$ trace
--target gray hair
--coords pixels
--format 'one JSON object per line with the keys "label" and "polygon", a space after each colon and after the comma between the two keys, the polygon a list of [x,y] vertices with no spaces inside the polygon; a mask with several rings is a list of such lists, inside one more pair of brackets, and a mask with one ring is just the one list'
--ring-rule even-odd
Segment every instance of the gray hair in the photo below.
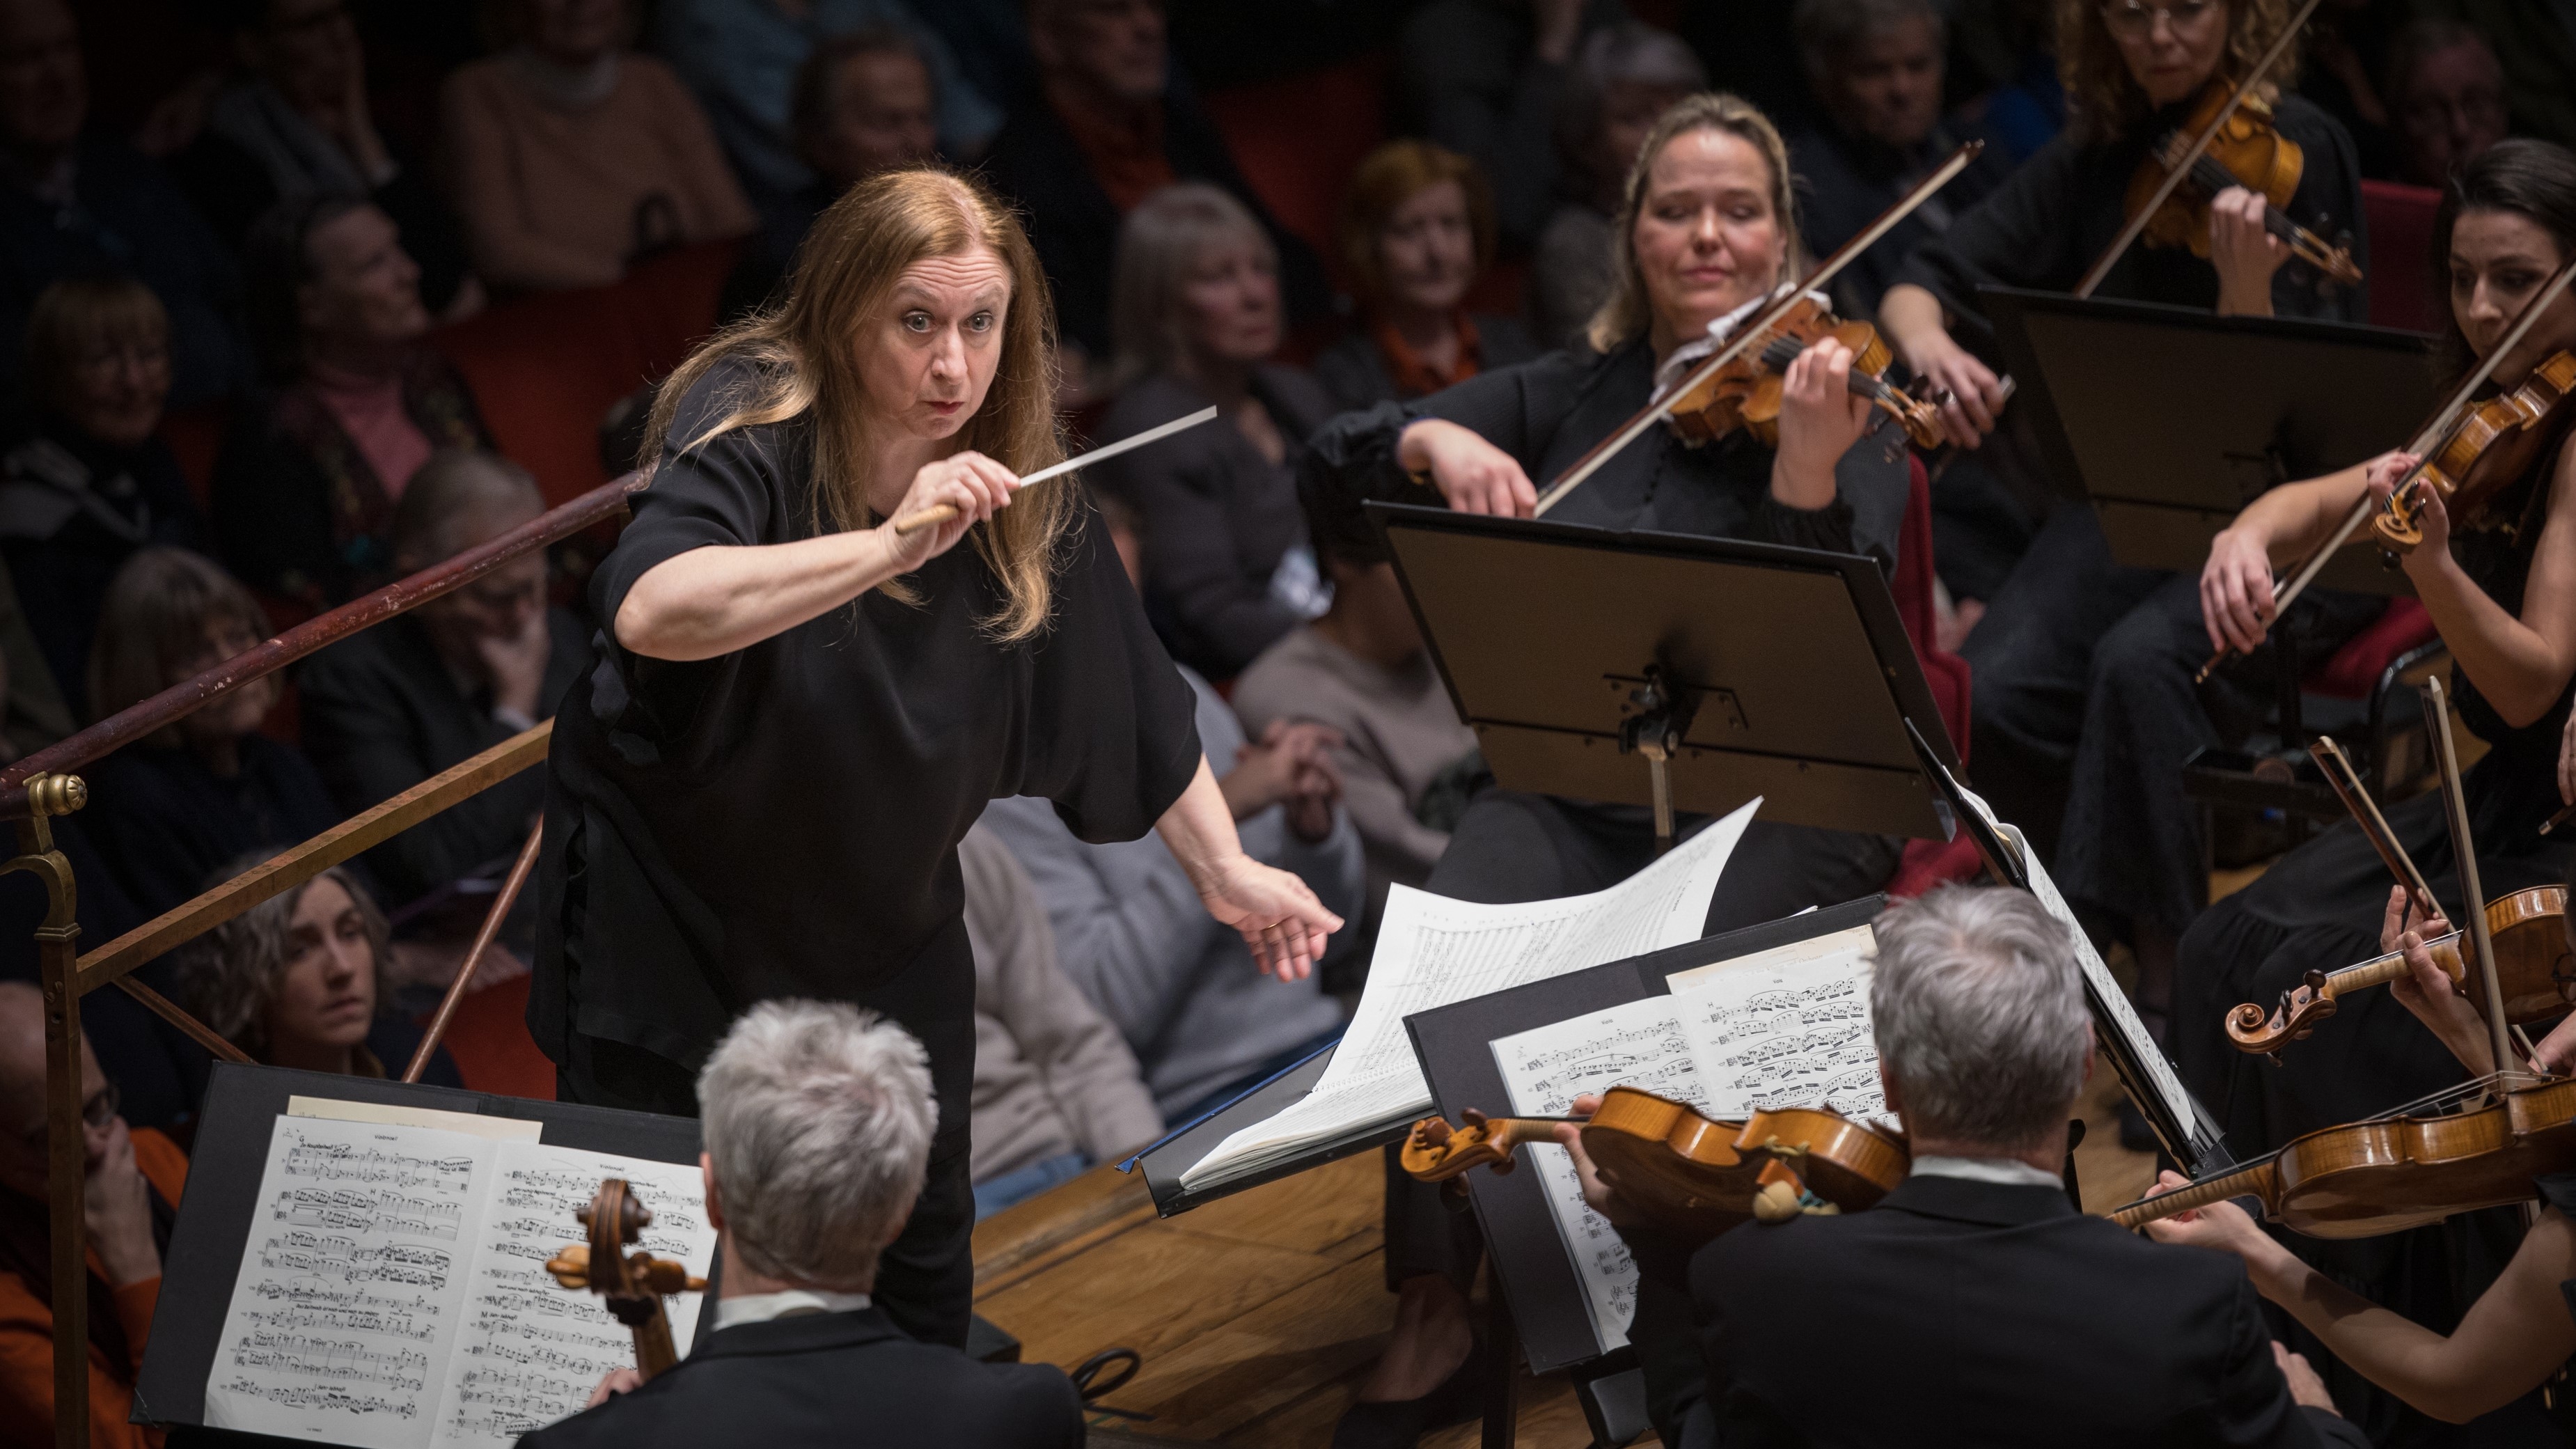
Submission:
{"label": "gray hair", "polygon": [[2063,1129],[2069,1105],[2081,1094],[2091,1036],[2072,932],[2026,892],[2010,887],[1952,887],[1895,906],[1877,918],[1871,1001],[1878,1054],[1899,1093],[1912,1134],[2017,1151],[2050,1140]]}
{"label": "gray hair", "polygon": [[1570,159],[1582,164],[1600,129],[1605,96],[1614,85],[1637,84],[1694,92],[1707,88],[1706,69],[1690,47],[1669,32],[1633,19],[1624,19],[1593,31],[1580,44],[1568,70],[1555,112],[1554,129],[1559,150]]}
{"label": "gray hair", "polygon": [[[179,955],[177,993],[182,1006],[255,1060],[267,1058],[266,1017],[291,958],[292,920],[304,896],[322,881],[336,883],[347,893],[361,916],[378,976],[377,1007],[382,1012],[388,1004],[382,988],[382,967],[388,953],[389,925],[373,898],[346,866],[332,866],[300,885],[256,905],[191,942]],[[241,857],[216,871],[205,884],[209,890],[269,860],[269,851]]]}
{"label": "gray hair", "polygon": [[1808,76],[1819,79],[1871,34],[1917,19],[1930,23],[1935,53],[1941,53],[1946,35],[1944,16],[1932,0],[1797,0],[1792,19],[1793,33]]}
{"label": "gray hair", "polygon": [[462,527],[467,520],[485,512],[534,516],[546,510],[542,492],[533,475],[515,462],[477,448],[442,448],[421,464],[405,487],[389,526],[391,554],[408,568],[425,568],[462,551]]}
{"label": "gray hair", "polygon": [[1111,303],[1111,327],[1116,359],[1115,377],[1121,386],[1149,373],[1185,370],[1190,337],[1181,292],[1192,268],[1217,244],[1248,236],[1276,267],[1278,257],[1272,241],[1248,208],[1224,190],[1205,183],[1187,182],[1161,188],[1147,196],[1127,217],[1119,230]]}
{"label": "gray hair", "polygon": [[892,1022],[845,1004],[801,1000],[761,1003],[735,1022],[702,1069],[697,1086],[706,1146],[731,1240],[746,1266],[770,1278],[846,1291],[868,1291],[883,1247],[898,1233],[923,1185],[937,1113],[925,1049]]}

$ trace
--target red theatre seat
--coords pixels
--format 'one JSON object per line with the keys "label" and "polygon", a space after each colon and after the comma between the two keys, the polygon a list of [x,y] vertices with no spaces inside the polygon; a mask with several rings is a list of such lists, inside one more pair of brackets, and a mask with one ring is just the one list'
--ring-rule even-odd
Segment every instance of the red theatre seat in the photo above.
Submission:
{"label": "red theatre seat", "polygon": [[540,1100],[555,1099],[555,1066],[535,1044],[524,1022],[532,978],[524,973],[505,981],[471,990],[462,998],[442,1043],[456,1062],[465,1087],[478,1092]]}
{"label": "red theatre seat", "polygon": [[2419,599],[2408,596],[2392,598],[2381,616],[2348,640],[2323,665],[2307,673],[2301,685],[2308,692],[2337,699],[2358,700],[2368,699],[2391,661],[2435,637],[2435,625]]}
{"label": "red theatre seat", "polygon": [[2376,325],[2426,332],[2441,331],[2446,319],[2445,299],[2434,291],[2429,264],[2433,221],[2441,197],[2437,190],[2367,179],[2361,183],[2369,248],[2369,321]]}
{"label": "red theatre seat", "polygon": [[[1932,527],[1928,475],[1921,457],[1911,459],[1910,495],[1901,533],[1897,566],[1892,586],[1901,619],[1914,646],[1939,714],[1964,764],[1966,760],[1972,691],[1970,665],[1963,659],[1940,648],[1936,642]],[[1947,842],[1926,839],[1909,841],[1886,891],[1891,897],[1910,898],[1938,884],[1971,880],[1982,866],[1972,843],[1963,832]]]}
{"label": "red theatre seat", "polygon": [[217,401],[166,413],[158,429],[159,437],[174,456],[200,513],[211,513],[211,479],[228,422],[227,404]]}
{"label": "red theatre seat", "polygon": [[1360,160],[1385,138],[1384,96],[1387,58],[1372,53],[1324,70],[1225,89],[1205,96],[1205,106],[1224,135],[1245,178],[1286,229],[1312,245],[1341,283],[1332,238],[1345,186]]}

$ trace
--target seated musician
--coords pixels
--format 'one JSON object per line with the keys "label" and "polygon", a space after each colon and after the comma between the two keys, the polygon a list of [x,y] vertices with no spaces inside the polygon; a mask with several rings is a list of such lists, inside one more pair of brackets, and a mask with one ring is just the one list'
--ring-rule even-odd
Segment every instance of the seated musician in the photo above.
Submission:
{"label": "seated musician", "polygon": [[[2066,896],[2133,949],[2139,963],[2138,1004],[2157,1030],[2168,1007],[2175,943],[2205,898],[2201,813],[2181,791],[2180,766],[2196,747],[2238,742],[2259,725],[2276,688],[2268,660],[2230,667],[2197,692],[2191,678],[2210,649],[2201,621],[2202,592],[2189,574],[2117,566],[2094,510],[2079,503],[2052,509],[1960,648],[1974,673],[1971,756],[1977,790],[2037,845]],[[2069,93],[2070,128],[1912,256],[1882,303],[1881,325],[1910,366],[1956,396],[1944,416],[1958,441],[1973,447],[2000,419],[1999,352],[1977,291],[1986,284],[2070,292],[2124,227],[2126,190],[2155,145],[2188,122],[2196,102],[2230,89],[2279,34],[2293,7],[2278,0],[2113,0],[2059,5],[2058,47]],[[2266,233],[2264,199],[2239,185],[2206,205],[2207,254],[2143,240],[2125,249],[2094,295],[2242,315],[2365,321],[2364,287],[2322,287],[2319,272]],[[2335,119],[2293,93],[2274,98],[2275,129],[2304,152],[2301,180],[2283,212],[2328,237],[2363,226],[2354,145]],[[2075,480],[2046,480],[2028,431],[2008,428],[1998,448],[1962,457],[1935,486],[1935,518],[1962,507],[1961,492],[2034,502]],[[2284,623],[2305,659],[2320,662],[2382,609],[2385,599],[2310,590]]]}
{"label": "seated musician", "polygon": [[919,1042],[894,1024],[845,1004],[773,1000],[736,1019],[699,1075],[707,1216],[720,1235],[713,1332],[696,1351],[648,1382],[630,1368],[606,1375],[585,1412],[522,1438],[523,1449],[755,1444],[764,1448],[951,1443],[1014,1449],[1080,1445],[1084,1433],[1077,1395],[1063,1373],[1043,1365],[983,1364],[948,1346],[915,1341],[870,1301],[881,1254],[900,1232],[922,1187],[936,1114],[927,1057]]}
{"label": "seated musician", "polygon": [[[2576,1221],[2576,1172],[2536,1178],[2545,1207],[2502,1272],[2446,1336],[2362,1297],[2302,1261],[2233,1201],[2177,1215],[2146,1226],[2158,1240],[2222,1249],[2240,1255],[2258,1292],[2297,1319],[2337,1359],[2426,1416],[2458,1424],[2498,1410],[2544,1386],[2576,1352]],[[2391,985],[2391,994],[2446,1044],[2473,1078],[2493,1072],[2493,1051],[2485,1017],[2435,963],[2424,941],[2450,931],[2449,921],[2410,912],[2403,887],[2392,889],[2380,939],[2384,952],[2404,951],[2411,975]],[[2576,1015],[2571,1015],[2537,1045],[2534,1068],[2563,1074],[2576,1054]],[[2562,747],[2561,770],[2576,764],[2576,733]],[[2165,1172],[2158,1191],[2186,1185],[2179,1173]],[[2561,794],[2576,798],[2576,779],[2567,779]]]}
{"label": "seated musician", "polygon": [[[1493,369],[1427,398],[1344,415],[1313,436],[1303,468],[1304,487],[1331,507],[1354,509],[1360,497],[1440,503],[1468,513],[1530,515],[1539,485],[1558,476],[1692,366],[1771,296],[1800,252],[1784,145],[1768,118],[1735,96],[1697,94],[1669,108],[1645,137],[1616,221],[1615,285],[1580,346],[1517,366]],[[1550,521],[1745,539],[1875,556],[1891,565],[1908,495],[1907,463],[1862,434],[1870,409],[1846,390],[1849,351],[1827,339],[1789,366],[1776,451],[1739,432],[1699,447],[1658,426],[1613,456],[1548,514]],[[1402,1299],[1394,1341],[1335,1443],[1410,1445],[1423,1430],[1474,1411],[1465,1292],[1479,1258],[1471,1220],[1438,1207],[1436,1191],[1408,1184],[1389,1153],[1388,1279]],[[1546,899],[1606,888],[1651,862],[1655,849],[1649,812],[1488,788],[1469,803],[1426,886],[1434,894],[1484,903]],[[1706,929],[1720,931],[1863,895],[1883,883],[1899,857],[1894,839],[1755,820],[1717,886]]]}
{"label": "seated musician", "polygon": [[[2349,821],[2296,848],[2252,884],[2201,912],[2180,943],[2173,1052],[2187,1086],[2219,1111],[2231,1150],[2254,1156],[2303,1133],[2364,1118],[2456,1083],[2458,1064],[2387,992],[2365,991],[2342,1003],[2330,1026],[2284,1053],[2279,1069],[2237,1051],[2222,1032],[2225,1013],[2239,1002],[2273,1002],[2313,970],[2332,970],[2376,955],[2390,877],[2377,852]],[[2422,541],[2403,566],[2455,661],[2451,691],[2460,721],[2489,747],[2462,779],[2470,831],[2489,898],[2562,881],[2576,856],[2576,832],[2538,833],[2556,807],[2558,752],[2576,673],[2576,452],[2559,443],[2539,453],[2469,517],[2435,502],[2426,508]],[[2496,347],[2541,287],[2576,251],[2576,154],[2547,143],[2514,139],[2494,146],[2455,177],[2434,219],[2433,255],[2447,259],[2452,321],[2442,346],[2456,377]],[[2296,1239],[2298,1255],[2370,1299],[2420,1323],[2453,1321],[2468,1305],[2470,1291],[2509,1260],[2523,1228],[2517,1213],[2498,1210],[2363,1243]],[[2444,914],[2463,920],[2441,791],[2385,807],[2391,835],[2427,878]],[[2326,480],[2276,491],[2293,508],[2270,540],[2275,560],[2310,551],[2365,492],[2359,479]],[[2492,373],[2496,387],[2517,388],[2543,360],[2576,346],[2576,295],[2560,295]],[[2384,1395],[2371,1407],[2343,1396],[2376,1435],[2409,1413]],[[2231,630],[2261,627],[2253,609],[2230,608]],[[2516,1406],[2516,1414],[2539,1414],[2537,1398]]]}
{"label": "seated musician", "polygon": [[2273,1343],[2246,1277],[2226,1258],[2149,1243],[2075,1209],[2060,1176],[2069,1122],[2094,1055],[2071,933],[2025,892],[2001,888],[1942,888],[1882,915],[1870,997],[1883,1089],[1911,1140],[1911,1176],[1868,1212],[1739,1225],[1692,1251],[1644,1227],[1594,1173],[1572,1125],[1558,1127],[1596,1208],[1622,1227],[1644,1277],[1630,1334],[1645,1362],[1650,1407],[1668,1446],[1971,1443],[1983,1446],[2108,1444],[2363,1445],[2302,1360]]}

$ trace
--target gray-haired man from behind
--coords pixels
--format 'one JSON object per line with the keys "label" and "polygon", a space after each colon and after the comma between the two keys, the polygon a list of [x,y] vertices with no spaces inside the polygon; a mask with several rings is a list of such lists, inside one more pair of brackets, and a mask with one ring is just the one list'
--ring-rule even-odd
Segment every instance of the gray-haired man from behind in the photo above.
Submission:
{"label": "gray-haired man from behind", "polygon": [[522,1438],[523,1449],[758,1444],[767,1449],[955,1443],[1033,1449],[1081,1445],[1085,1436],[1078,1398],[1065,1374],[1050,1366],[980,1364],[953,1348],[913,1341],[870,1301],[879,1255],[900,1231],[923,1184],[936,1111],[924,1048],[899,1027],[846,1005],[786,1000],[761,1004],[735,1022],[700,1074],[707,1212],[718,1231],[719,1289],[710,1337],[676,1367],[646,1384],[629,1368],[608,1374],[585,1412]]}
{"label": "gray-haired man from behind", "polygon": [[[1674,1446],[1947,1443],[1989,1446],[2099,1444],[2353,1445],[2368,1442],[2337,1414],[2307,1363],[2272,1342],[2251,1283],[2230,1256],[2153,1243],[2076,1209],[2059,1174],[2094,1048],[2072,934],[2024,891],[1946,887],[1880,916],[1870,1001],[1883,1087],[1912,1147],[1911,1175],[1870,1211],[1737,1227],[1700,1246],[1650,1237],[1594,1179],[1586,1190],[1627,1236],[1643,1276],[1631,1336],[1645,1362],[1650,1400],[1665,1442]],[[1869,1392],[1850,1391],[1850,1364],[1868,1364]]]}

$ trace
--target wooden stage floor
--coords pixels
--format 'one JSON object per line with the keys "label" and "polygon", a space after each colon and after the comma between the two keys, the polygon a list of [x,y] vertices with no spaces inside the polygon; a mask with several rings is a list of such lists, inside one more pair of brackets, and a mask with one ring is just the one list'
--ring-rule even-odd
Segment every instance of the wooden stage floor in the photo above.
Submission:
{"label": "wooden stage floor", "polygon": [[[1106,1402],[1155,1415],[1149,1423],[1095,1416],[1098,1433],[1282,1449],[1321,1449],[1384,1341],[1394,1309],[1381,1277],[1382,1167],[1373,1152],[1258,1188],[1174,1219],[1156,1220],[1141,1180],[1100,1168],[980,1223],[974,1241],[977,1312],[1022,1339],[1025,1359],[1072,1367],[1104,1349],[1128,1346],[1144,1356],[1142,1372]],[[2152,1178],[2150,1158],[2120,1149],[2113,1110],[2121,1091],[2104,1068],[2089,1087],[2078,1169],[2088,1210],[2098,1212],[2134,1199]],[[1526,1449],[1582,1449],[1590,1434],[1562,1374],[1522,1384],[1518,1444]],[[1425,1439],[1433,1449],[1466,1449],[1480,1441],[1472,1422]]]}

